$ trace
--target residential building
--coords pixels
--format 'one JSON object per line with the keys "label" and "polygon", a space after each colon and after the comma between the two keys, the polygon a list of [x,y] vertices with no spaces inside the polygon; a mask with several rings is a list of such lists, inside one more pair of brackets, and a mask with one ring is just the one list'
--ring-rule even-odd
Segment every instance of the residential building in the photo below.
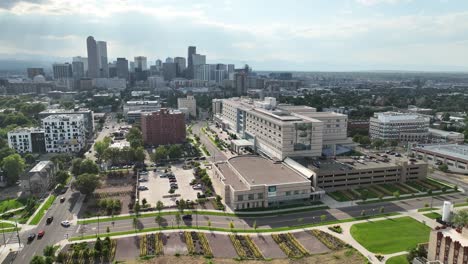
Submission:
{"label": "residential building", "polygon": [[84,128],[87,138],[89,138],[93,137],[94,133],[94,118],[93,116],[94,114],[92,110],[85,108],[77,108],[72,110],[60,109],[54,109],[50,108],[52,109],[47,109],[39,113],[38,115],[40,119],[43,119],[50,116],[70,115],[75,116],[83,116]]}
{"label": "residential building", "polygon": [[183,114],[177,111],[171,111],[167,109],[163,108],[156,112],[142,114],[141,119],[141,127],[144,141],[146,145],[151,145],[158,146],[156,145],[179,144],[185,142],[186,136],[185,118]]}
{"label": "residential building", "polygon": [[97,44],[93,37],[89,36],[87,39],[87,45],[88,65],[88,77],[91,78],[96,78],[100,77],[99,70],[99,58]]}
{"label": "residential building", "polygon": [[288,158],[283,162],[277,162],[260,156],[246,155],[230,158],[229,160],[215,163],[213,169],[213,185],[217,193],[222,197],[224,202],[233,210],[237,210],[253,208],[264,208],[282,206],[292,204],[302,204],[306,201],[311,200],[319,200],[324,192],[318,189],[312,188],[310,183],[314,173]]}
{"label": "residential building", "polygon": [[155,100],[153,101],[127,101],[123,107],[123,111],[125,116],[130,111],[135,111],[152,112],[159,111],[159,110],[161,106],[160,101]]}
{"label": "residential building", "polygon": [[40,161],[29,171],[27,175],[21,177],[21,186],[25,192],[39,196],[51,189],[54,182],[54,178],[59,169],[57,165],[56,165],[51,161]]}
{"label": "residential building", "polygon": [[40,75],[45,76],[44,69],[42,68],[27,68],[27,72],[28,78],[32,80],[35,76]]}
{"label": "residential building", "polygon": [[143,56],[138,56],[134,58],[135,68],[136,69],[140,69],[140,71],[146,71],[147,69],[147,58]]}
{"label": "residential building", "polygon": [[427,260],[431,262],[427,263],[449,263],[453,264],[457,263],[461,264],[463,263],[467,263],[468,257],[468,227],[464,227],[459,229],[448,227],[444,227],[437,229],[431,230],[429,238]]}
{"label": "residential building", "polygon": [[73,152],[75,153],[81,151],[85,145],[86,132],[83,115],[71,114],[62,114],[60,115],[49,115],[41,120],[43,129],[45,130],[45,138],[46,152],[51,153]]}
{"label": "residential building", "polygon": [[116,66],[117,74],[117,78],[124,79],[128,80],[129,76],[128,61],[126,58],[117,58]]}
{"label": "residential building", "polygon": [[423,160],[429,164],[433,166],[438,166],[443,164],[447,165],[449,171],[466,174],[468,174],[468,145],[448,144],[442,145],[441,143],[436,145],[420,145],[412,149],[412,152],[416,155],[417,159]]}
{"label": "residential building", "polygon": [[371,139],[392,140],[403,142],[422,142],[427,141],[430,118],[416,114],[412,114],[393,112],[383,112],[381,113],[375,113],[374,117],[370,118],[370,123],[369,132]]}
{"label": "residential building", "polygon": [[212,102],[212,111],[213,115],[217,115],[222,113],[222,99],[213,99]]}
{"label": "residential building", "polygon": [[32,128],[17,128],[7,133],[9,147],[13,149],[17,152],[22,154],[23,153],[46,153],[45,144],[45,133],[43,129],[30,127]]}
{"label": "residential building", "polygon": [[451,131],[440,130],[438,129],[429,128],[429,134],[428,141],[431,143],[455,143],[462,144],[464,141],[464,135],[465,134]]}
{"label": "residential building", "polygon": [[55,80],[71,79],[73,76],[72,65],[68,63],[54,63],[53,66],[53,76]]}
{"label": "residential building", "polygon": [[423,161],[412,159],[406,156],[396,157],[389,155],[385,157],[374,155],[368,157],[356,159],[348,157],[337,157],[336,159],[322,160],[302,160],[298,161],[316,174],[316,182],[311,184],[321,188],[328,192],[338,190],[343,190],[378,184],[393,183],[402,183],[408,181],[420,180],[426,178],[428,169],[428,164]]}
{"label": "residential building", "polygon": [[195,118],[197,117],[196,98],[192,95],[187,95],[187,97],[185,98],[178,98],[178,109],[185,108],[187,108],[189,113],[190,117]]}

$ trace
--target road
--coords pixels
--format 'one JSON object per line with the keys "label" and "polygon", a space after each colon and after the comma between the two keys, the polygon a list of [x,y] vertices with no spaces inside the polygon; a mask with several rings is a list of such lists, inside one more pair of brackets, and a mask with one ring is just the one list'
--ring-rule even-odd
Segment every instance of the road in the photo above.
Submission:
{"label": "road", "polygon": [[[206,126],[207,122],[196,122],[192,127],[192,131],[195,135],[199,136],[201,142],[206,148],[210,153],[210,158],[209,156],[208,160],[214,162],[220,161],[224,161],[228,159],[227,156],[214,145],[201,130],[202,127]],[[227,151],[229,150],[224,150]]]}
{"label": "road", "polygon": [[[102,140],[104,137],[108,136],[114,131],[115,131],[120,124],[117,121],[114,115],[111,115],[106,118],[103,129],[100,131],[95,140],[95,142]],[[94,143],[93,143],[89,151],[85,153],[85,157],[94,161],[96,161],[96,158],[94,148]]]}
{"label": "road", "polygon": [[[326,220],[338,220],[360,216],[363,209],[367,215],[377,214],[382,206],[386,213],[395,212],[400,212],[424,207],[426,203],[430,204],[432,198],[426,197],[409,200],[361,205],[337,209],[331,209],[303,212],[261,217],[244,217],[201,215],[193,215],[193,220],[179,223],[182,226],[196,226],[197,224],[201,226],[208,226],[208,220],[211,221],[211,226],[228,229],[232,220],[236,228],[252,229],[253,223],[255,220],[258,228],[273,228],[298,225],[300,219],[300,224],[308,224],[320,222],[320,215],[326,215]],[[112,222],[105,222],[86,224],[83,230],[74,234],[74,236],[89,235],[93,235],[106,232],[107,226],[113,232],[125,231],[134,229],[133,220],[129,219]],[[456,193],[433,197],[433,206],[442,206],[444,200],[449,200],[455,203],[463,202],[466,197],[463,193]],[[154,217],[138,218],[138,229],[158,227]],[[163,226],[177,226],[174,214],[164,216]]]}

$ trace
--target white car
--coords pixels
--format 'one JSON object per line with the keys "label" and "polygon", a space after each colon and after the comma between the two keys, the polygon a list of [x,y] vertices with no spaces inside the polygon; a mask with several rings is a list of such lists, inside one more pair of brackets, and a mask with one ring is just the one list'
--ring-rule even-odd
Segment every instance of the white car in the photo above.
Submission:
{"label": "white car", "polygon": [[62,221],[61,224],[63,227],[69,227],[70,226],[70,222],[66,220],[64,221]]}

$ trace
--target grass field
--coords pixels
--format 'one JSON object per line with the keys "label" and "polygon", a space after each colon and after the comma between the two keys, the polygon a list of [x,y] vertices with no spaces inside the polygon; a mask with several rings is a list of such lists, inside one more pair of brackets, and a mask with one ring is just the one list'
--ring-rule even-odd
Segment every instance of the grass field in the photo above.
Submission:
{"label": "grass field", "polygon": [[370,251],[374,253],[389,254],[407,250],[415,246],[419,243],[423,243],[428,241],[429,237],[430,228],[409,217],[401,217],[392,219],[356,224],[351,227],[351,234],[355,240],[359,242],[363,246]]}
{"label": "grass field", "polygon": [[406,257],[407,255],[405,254],[403,255],[396,256],[389,258],[386,262],[386,264],[409,264],[409,263]]}
{"label": "grass field", "polygon": [[431,211],[440,210],[440,208],[433,208],[427,207],[425,208],[421,208],[416,211],[420,212],[424,212]]}
{"label": "grass field", "polygon": [[424,216],[429,217],[427,218],[434,219],[441,218],[441,215],[439,213],[433,212],[428,213],[424,214]]}
{"label": "grass field", "polygon": [[38,212],[33,218],[30,223],[32,225],[37,225],[41,220],[44,215],[46,210],[50,208],[50,207],[53,203],[56,197],[55,195],[50,195],[46,201],[43,205],[39,210]]}
{"label": "grass field", "polygon": [[15,209],[24,206],[24,204],[16,199],[7,199],[9,200],[4,200],[0,202],[0,213],[2,213],[12,209]]}

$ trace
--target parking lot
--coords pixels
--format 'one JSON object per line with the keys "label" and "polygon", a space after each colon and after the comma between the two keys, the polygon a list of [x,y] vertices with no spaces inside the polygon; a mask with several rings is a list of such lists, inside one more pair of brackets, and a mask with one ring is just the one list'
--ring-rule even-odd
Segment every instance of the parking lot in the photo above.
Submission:
{"label": "parking lot", "polygon": [[176,165],[172,165],[171,169],[176,178],[178,187],[172,195],[169,193],[170,187],[170,182],[168,178],[163,178],[159,177],[165,172],[158,169],[157,172],[148,171],[147,179],[145,182],[140,182],[140,186],[145,186],[149,189],[140,191],[140,201],[146,199],[149,204],[154,207],[159,199],[166,206],[175,206],[176,202],[174,201],[181,199],[195,201],[197,198],[197,192],[203,192],[200,190],[193,190],[192,186],[190,186],[190,183],[194,178],[192,169],[184,170],[181,163]]}

